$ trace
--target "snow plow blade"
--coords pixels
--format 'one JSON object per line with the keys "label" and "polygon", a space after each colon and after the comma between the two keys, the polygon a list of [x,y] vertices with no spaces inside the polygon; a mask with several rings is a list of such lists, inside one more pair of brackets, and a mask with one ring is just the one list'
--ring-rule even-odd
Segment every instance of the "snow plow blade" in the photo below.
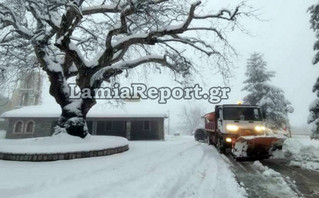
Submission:
{"label": "snow plow blade", "polygon": [[271,153],[271,151],[282,148],[282,145],[286,137],[266,136],[242,136],[237,139],[233,149],[233,153],[237,160],[244,159],[265,159],[270,157]]}

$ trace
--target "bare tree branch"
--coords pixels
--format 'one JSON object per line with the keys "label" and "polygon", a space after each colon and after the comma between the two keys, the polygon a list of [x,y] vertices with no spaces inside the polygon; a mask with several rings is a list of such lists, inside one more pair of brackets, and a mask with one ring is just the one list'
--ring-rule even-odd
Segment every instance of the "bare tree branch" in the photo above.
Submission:
{"label": "bare tree branch", "polygon": [[121,12],[121,9],[119,9],[118,5],[110,6],[102,5],[104,6],[97,6],[87,7],[82,9],[82,14],[85,15],[89,15],[103,13],[117,13]]}
{"label": "bare tree branch", "polygon": [[[87,88],[91,90],[100,87],[103,81],[108,81],[123,72],[139,66],[153,64],[158,68],[167,68],[180,76],[184,77],[194,70],[196,66],[193,61],[187,54],[187,49],[193,49],[208,57],[214,57],[215,66],[223,76],[227,76],[229,71],[228,65],[229,61],[225,48],[232,49],[228,43],[224,30],[218,25],[223,22],[227,24],[236,25],[238,16],[246,13],[239,12],[242,3],[233,10],[223,9],[215,14],[205,15],[197,15],[201,1],[193,3],[164,0],[116,0],[104,1],[82,0],[61,0],[39,1],[33,0],[17,1],[2,0],[6,3],[0,3],[0,63],[9,67],[13,63],[23,67],[33,62],[40,64],[42,69],[48,74],[50,82],[50,93],[61,107],[62,111],[59,126],[66,129],[70,134],[77,134],[81,137],[85,137],[84,127],[79,129],[70,129],[67,123],[74,118],[81,119],[82,126],[84,126],[87,113],[96,102],[94,98],[82,99],[77,101],[70,99],[66,89],[69,77],[77,76],[76,82],[81,90]],[[205,40],[199,36],[187,37],[185,32],[191,33],[195,30],[197,34],[211,32],[212,39]],[[211,21],[210,25],[200,25],[196,24],[197,20]],[[76,106],[76,110],[70,110],[70,106]]]}

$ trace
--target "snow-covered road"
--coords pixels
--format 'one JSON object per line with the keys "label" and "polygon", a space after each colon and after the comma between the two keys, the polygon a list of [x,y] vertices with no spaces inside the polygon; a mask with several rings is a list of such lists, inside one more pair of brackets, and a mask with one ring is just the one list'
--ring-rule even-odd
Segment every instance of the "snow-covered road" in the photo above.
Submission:
{"label": "snow-covered road", "polygon": [[318,198],[319,196],[319,172],[311,170],[293,166],[289,165],[289,161],[280,159],[272,159],[270,160],[266,160],[262,161],[262,164],[280,173],[285,180],[289,183],[294,185],[290,185],[291,188],[297,193],[299,197],[303,197]]}
{"label": "snow-covered road", "polygon": [[295,191],[296,187],[290,179],[283,176],[278,172],[268,167],[263,165],[260,161],[243,161],[239,162],[231,157],[226,158],[224,155],[225,162],[226,160],[231,166],[231,168],[234,172],[238,180],[245,188],[247,192],[249,197],[277,197],[292,198],[303,197]]}
{"label": "snow-covered road", "polygon": [[249,197],[287,197],[292,198],[296,197],[319,198],[319,172],[291,166],[289,164],[289,160],[285,159],[267,159],[260,161],[237,161],[231,156],[227,156],[222,155],[223,159],[228,163],[236,176],[237,180],[244,186]]}
{"label": "snow-covered road", "polygon": [[163,197],[167,198],[182,197],[182,198],[189,197],[199,198],[204,197],[242,197],[246,194],[243,188],[238,185],[228,164],[224,161],[215,148],[203,143],[195,142],[192,137],[169,137],[164,141],[144,141],[130,142],[130,151],[121,154],[103,157],[65,161],[35,163],[29,162],[22,162],[0,161],[0,195],[5,198],[16,197],[28,197],[32,198],[55,197],[66,197],[91,198],[108,197],[112,198],[121,197],[137,198]]}

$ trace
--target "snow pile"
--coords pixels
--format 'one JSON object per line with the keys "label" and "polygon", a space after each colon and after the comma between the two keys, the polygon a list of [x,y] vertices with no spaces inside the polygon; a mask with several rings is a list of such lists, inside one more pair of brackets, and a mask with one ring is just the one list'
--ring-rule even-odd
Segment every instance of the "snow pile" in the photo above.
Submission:
{"label": "snow pile", "polygon": [[65,133],[61,133],[54,136],[48,137],[34,138],[13,140],[11,139],[6,139],[0,140],[0,152],[11,153],[27,153],[31,154],[48,153],[58,153],[73,152],[88,151],[101,150],[109,148],[113,148],[128,145],[128,140],[124,138],[120,137],[110,136],[93,136],[89,135],[83,139],[78,137],[72,136]]}
{"label": "snow pile", "polygon": [[296,193],[292,191],[288,183],[282,176],[280,173],[273,170],[268,167],[263,165],[260,161],[255,161],[253,164],[254,167],[261,172],[264,177],[269,181],[267,185],[267,189],[268,189],[273,193],[274,197],[298,197]]}
{"label": "snow pile", "polygon": [[5,139],[6,133],[6,131],[4,130],[0,130],[0,139]]}
{"label": "snow pile", "polygon": [[266,167],[263,173],[264,176],[269,177],[275,178],[276,177],[282,182],[280,183],[284,183],[284,181],[282,177],[281,178],[281,174],[277,172],[272,169],[270,169],[267,167]]}
{"label": "snow pile", "polygon": [[281,145],[281,144],[286,138],[287,137],[281,134],[275,134],[271,135],[267,135],[249,136],[241,136],[237,142],[236,142],[233,150],[233,154],[237,157],[247,157],[248,142],[251,142],[256,141],[256,144],[261,144],[257,142],[263,142],[263,140],[264,140],[271,143],[272,142],[274,143],[272,144],[277,144]]}
{"label": "snow pile", "polygon": [[277,149],[271,152],[271,158],[274,159],[284,159],[285,157],[284,153],[281,151],[283,150]]}
{"label": "snow pile", "polygon": [[264,167],[260,161],[254,161],[253,165],[257,170],[261,171],[265,171],[267,168],[265,165]]}
{"label": "snow pile", "polygon": [[247,142],[236,142],[235,146],[233,150],[233,154],[237,157],[247,157],[247,150],[248,146]]}
{"label": "snow pile", "polygon": [[283,152],[285,157],[291,160],[290,165],[302,167],[307,169],[318,170],[319,170],[319,141],[315,140],[298,138],[288,138],[284,143],[282,152]]}

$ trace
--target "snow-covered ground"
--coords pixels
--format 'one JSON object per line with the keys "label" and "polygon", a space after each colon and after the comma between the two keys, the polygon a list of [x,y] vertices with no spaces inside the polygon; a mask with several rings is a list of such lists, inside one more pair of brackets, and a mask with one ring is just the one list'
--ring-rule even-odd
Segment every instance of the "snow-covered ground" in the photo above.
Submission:
{"label": "snow-covered ground", "polygon": [[274,154],[274,158],[288,158],[290,161],[290,165],[304,168],[319,171],[319,141],[317,140],[311,140],[309,136],[304,136],[300,135],[298,136],[293,136],[293,138],[289,138],[284,142],[282,151],[276,151]]}
{"label": "snow-covered ground", "polygon": [[274,197],[298,197],[298,195],[293,191],[291,189],[288,183],[287,182],[280,173],[263,165],[260,161],[255,161],[253,164],[254,167],[257,168],[268,181],[268,182],[265,187],[266,188],[270,191],[268,192],[272,192]]}
{"label": "snow-covered ground", "polygon": [[135,198],[163,197],[167,198],[182,197],[192,197],[196,198],[203,197],[243,197],[247,194],[244,189],[238,185],[228,165],[221,157],[214,147],[194,141],[193,137],[180,136],[176,137],[166,137],[166,141],[134,141],[129,143],[130,147],[129,151],[119,154],[108,156],[65,161],[45,162],[38,163],[30,162],[22,162],[0,161],[0,191],[1,197],[10,198],[10,197],[37,198],[47,197],[88,198],[111,197],[109,198],[124,197]]}
{"label": "snow-covered ground", "polygon": [[4,139],[0,140],[0,152],[15,153],[56,153],[71,152],[88,151],[101,150],[109,148],[114,148],[122,146],[128,145],[128,142],[126,138],[119,137],[113,136],[95,136],[87,135],[84,139],[77,137],[69,135],[66,133],[60,133],[60,134],[48,137],[31,138],[23,139]]}

